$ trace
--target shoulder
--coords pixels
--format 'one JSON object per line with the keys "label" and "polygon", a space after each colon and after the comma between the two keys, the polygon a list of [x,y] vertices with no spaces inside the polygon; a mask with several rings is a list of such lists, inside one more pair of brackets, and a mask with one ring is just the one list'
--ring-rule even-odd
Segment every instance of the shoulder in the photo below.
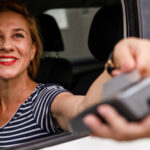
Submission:
{"label": "shoulder", "polygon": [[36,88],[37,94],[37,99],[40,99],[37,101],[44,100],[53,101],[55,97],[59,94],[64,92],[68,92],[69,94],[69,91],[65,89],[61,86],[56,84],[49,84],[51,83],[45,84],[40,84],[42,83],[38,84]]}
{"label": "shoulder", "polygon": [[60,89],[65,90],[62,86],[55,84],[51,84],[49,83],[45,84],[39,83],[36,88],[40,90],[44,89],[51,90],[56,89]]}
{"label": "shoulder", "polygon": [[56,93],[59,92],[68,91],[65,89],[63,89],[65,88],[61,86],[56,84],[51,84],[49,83],[45,84],[39,83],[36,88],[36,91],[38,91],[38,93],[43,93],[48,92],[50,93],[53,92],[51,93],[56,92]]}

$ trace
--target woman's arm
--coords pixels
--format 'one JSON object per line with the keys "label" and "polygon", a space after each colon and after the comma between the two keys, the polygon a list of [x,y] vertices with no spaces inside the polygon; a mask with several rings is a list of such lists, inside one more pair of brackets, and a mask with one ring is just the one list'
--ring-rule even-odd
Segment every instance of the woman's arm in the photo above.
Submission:
{"label": "woman's arm", "polygon": [[95,80],[95,81],[91,86],[88,91],[86,95],[86,96],[75,95],[65,92],[58,95],[55,99],[52,104],[52,114],[53,116],[56,120],[60,127],[66,130],[67,130],[69,121],[75,116],[90,106],[95,104],[99,102],[100,102],[102,93],[102,88],[104,83],[106,82],[111,78],[109,74],[105,71]]}
{"label": "woman's arm", "polygon": [[[106,120],[109,124],[104,124],[99,119],[92,115],[88,115],[84,120],[87,125],[90,126],[93,131],[93,134],[97,136],[111,138],[119,140],[129,140],[138,138],[143,137],[150,136],[150,116],[138,123],[129,123],[126,119],[121,116],[111,107],[107,105],[103,105],[97,110]],[[88,107],[96,103],[100,102],[102,94],[102,88],[105,82],[106,82],[112,78],[108,74],[105,70],[95,81],[91,86],[87,92],[86,96],[77,96],[67,93],[62,93],[57,96],[54,101],[52,105],[52,112],[53,116],[57,121],[60,126],[64,129],[67,129],[68,122],[75,116],[79,113],[84,110]],[[113,76],[117,75],[123,72],[129,72],[133,70],[133,69],[137,69],[140,73],[142,77],[149,76],[150,74],[150,41],[141,39],[133,38],[129,38],[121,41],[115,46],[114,51],[114,61],[117,67],[117,69],[112,72]]]}

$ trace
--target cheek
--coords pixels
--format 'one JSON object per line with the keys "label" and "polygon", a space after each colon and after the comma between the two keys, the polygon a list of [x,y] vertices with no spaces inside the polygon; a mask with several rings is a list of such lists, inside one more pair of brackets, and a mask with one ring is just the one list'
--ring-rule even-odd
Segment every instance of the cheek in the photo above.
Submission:
{"label": "cheek", "polygon": [[19,52],[21,56],[29,59],[30,60],[32,60],[34,57],[34,52],[32,48],[32,45],[28,42],[26,42],[19,45]]}

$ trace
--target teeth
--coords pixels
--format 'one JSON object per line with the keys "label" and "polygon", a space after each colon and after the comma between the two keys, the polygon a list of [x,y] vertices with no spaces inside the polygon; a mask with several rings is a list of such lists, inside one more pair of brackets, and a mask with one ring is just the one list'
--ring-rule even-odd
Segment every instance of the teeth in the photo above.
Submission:
{"label": "teeth", "polygon": [[9,62],[15,60],[14,58],[0,58],[0,62]]}

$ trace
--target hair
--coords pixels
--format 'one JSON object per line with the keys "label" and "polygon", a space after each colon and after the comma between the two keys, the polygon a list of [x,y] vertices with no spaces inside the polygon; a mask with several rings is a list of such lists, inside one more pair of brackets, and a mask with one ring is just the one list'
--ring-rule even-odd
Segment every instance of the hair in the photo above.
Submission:
{"label": "hair", "polygon": [[28,74],[31,79],[34,80],[36,76],[38,69],[40,61],[40,57],[42,52],[42,48],[43,49],[41,40],[40,35],[38,28],[38,27],[35,17],[30,13],[25,4],[24,5],[21,1],[17,0],[0,0],[0,12],[3,12],[12,11],[17,13],[24,17],[25,20],[27,21],[31,37],[32,41],[36,46],[37,49],[36,52],[34,59],[30,62],[30,64],[28,68]]}

